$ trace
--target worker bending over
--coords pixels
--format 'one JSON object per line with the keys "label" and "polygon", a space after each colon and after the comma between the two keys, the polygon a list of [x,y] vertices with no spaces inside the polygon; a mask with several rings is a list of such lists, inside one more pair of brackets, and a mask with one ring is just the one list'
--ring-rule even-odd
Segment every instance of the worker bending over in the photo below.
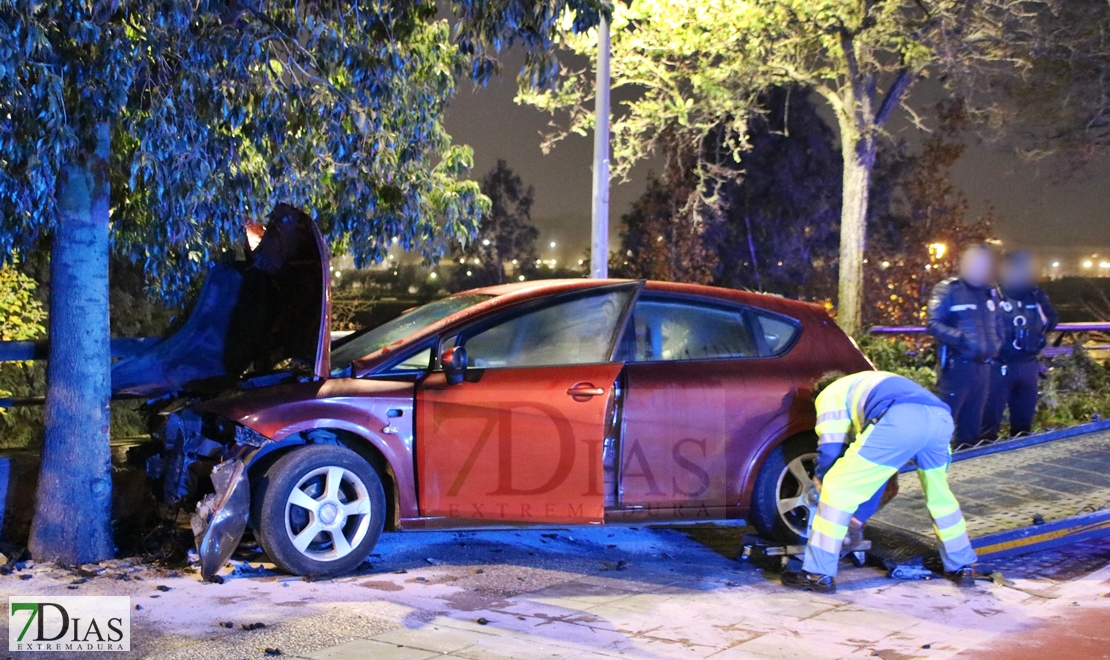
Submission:
{"label": "worker bending over", "polygon": [[844,539],[857,508],[870,500],[904,464],[913,458],[940,544],[940,553],[947,577],[962,585],[972,585],[975,577],[971,566],[977,559],[969,540],[961,510],[946,481],[954,423],[948,407],[939,398],[909,379],[886,372],[870,371],[838,378],[816,396],[819,474],[822,464],[832,463],[823,480],[816,483],[820,491],[819,508],[811,527],[801,571],[784,571],[781,583],[789,587],[826,593],[836,592],[835,578]]}

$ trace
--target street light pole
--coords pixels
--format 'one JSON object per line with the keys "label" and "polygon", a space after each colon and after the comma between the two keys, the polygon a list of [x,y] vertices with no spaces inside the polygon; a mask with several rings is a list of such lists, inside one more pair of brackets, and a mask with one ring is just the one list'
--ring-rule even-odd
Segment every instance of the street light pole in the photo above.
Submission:
{"label": "street light pole", "polygon": [[608,19],[602,14],[598,28],[598,49],[595,98],[595,128],[592,207],[591,276],[595,278],[608,278],[609,203],[610,93],[610,31]]}

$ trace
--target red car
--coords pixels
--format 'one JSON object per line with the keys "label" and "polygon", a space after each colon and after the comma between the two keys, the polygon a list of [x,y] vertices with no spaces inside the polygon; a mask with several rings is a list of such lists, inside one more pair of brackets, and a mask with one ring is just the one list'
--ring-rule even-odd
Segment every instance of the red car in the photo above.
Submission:
{"label": "red car", "polygon": [[166,504],[195,512],[192,518],[206,578],[220,569],[248,526],[271,560],[291,573],[329,575],[351,571],[369,555],[383,529],[746,519],[762,532],[792,542],[804,537],[815,498],[809,477],[816,448],[811,383],[827,371],[857,372],[872,366],[819,306],[722,288],[657,282],[588,279],[524,282],[467,291],[412,309],[394,320],[329,344],[328,254],[312,221],[290,207],[280,207],[250,261],[212,274],[186,327],[150,352],[116,364],[116,391],[175,401],[161,431],[166,451],[149,462],[149,472],[163,479]]}

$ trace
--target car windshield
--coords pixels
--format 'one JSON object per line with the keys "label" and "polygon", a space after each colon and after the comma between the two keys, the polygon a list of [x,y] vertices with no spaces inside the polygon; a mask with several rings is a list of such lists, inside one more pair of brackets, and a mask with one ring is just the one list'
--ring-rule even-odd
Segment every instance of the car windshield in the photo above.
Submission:
{"label": "car windshield", "polygon": [[338,375],[350,367],[353,362],[444,318],[489,299],[494,296],[483,294],[462,294],[432,302],[408,311],[398,317],[379,326],[362,331],[350,337],[334,348],[331,354],[332,375]]}

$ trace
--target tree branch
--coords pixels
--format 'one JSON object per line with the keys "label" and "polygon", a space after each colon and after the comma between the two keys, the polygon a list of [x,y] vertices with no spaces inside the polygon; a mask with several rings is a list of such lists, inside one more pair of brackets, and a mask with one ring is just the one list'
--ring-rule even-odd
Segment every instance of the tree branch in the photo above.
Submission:
{"label": "tree branch", "polygon": [[915,76],[909,68],[902,68],[898,73],[888,89],[878,110],[875,115],[874,122],[876,126],[882,126],[889,118],[895,108],[898,107],[903,96],[913,81]]}

